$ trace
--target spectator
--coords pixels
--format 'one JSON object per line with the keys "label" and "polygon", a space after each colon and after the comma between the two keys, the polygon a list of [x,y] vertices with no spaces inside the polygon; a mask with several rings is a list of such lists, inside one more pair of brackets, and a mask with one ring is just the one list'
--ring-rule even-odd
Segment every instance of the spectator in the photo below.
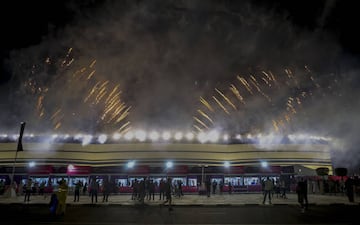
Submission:
{"label": "spectator", "polygon": [[268,177],[267,178],[264,183],[264,194],[263,203],[264,205],[266,201],[266,197],[268,196],[269,202],[269,204],[273,204],[271,202],[271,192],[273,191],[274,185],[272,180]]}
{"label": "spectator", "polygon": [[63,179],[60,183],[59,188],[57,195],[58,199],[58,205],[56,210],[56,214],[59,215],[64,215],[66,210],[66,200],[68,192],[68,186],[66,180]]}
{"label": "spectator", "polygon": [[111,189],[111,185],[109,184],[111,184],[108,179],[109,178],[105,178],[103,182],[103,202],[108,202],[108,198],[110,194]]}
{"label": "spectator", "polygon": [[79,202],[80,190],[80,189],[82,185],[83,184],[79,181],[78,180],[75,184],[74,182],[75,187],[74,194],[74,202],[77,202],[75,201]]}
{"label": "spectator", "polygon": [[349,202],[354,202],[354,181],[351,177],[347,177],[349,178],[345,181],[345,186],[346,192]]}
{"label": "spectator", "polygon": [[168,207],[169,211],[172,211],[173,210],[172,205],[172,181],[170,177],[169,177],[166,182],[165,185],[165,189],[166,201],[165,201],[161,204],[159,205],[161,206],[166,205],[164,204],[168,203],[169,209]]}
{"label": "spectator", "polygon": [[99,183],[97,182],[95,178],[93,179],[92,180],[90,184],[90,190],[91,198],[91,202],[94,203],[94,199],[97,204],[97,199],[99,187]]}
{"label": "spectator", "polygon": [[32,187],[33,183],[31,178],[29,178],[26,184],[25,189],[25,193],[24,202],[27,202],[25,201],[29,202],[30,200],[30,196],[32,191]]}
{"label": "spectator", "polygon": [[301,207],[303,213],[304,212],[308,209],[308,205],[307,190],[307,180],[306,180],[302,177],[301,177],[297,184],[296,192],[297,192],[298,197],[298,201]]}

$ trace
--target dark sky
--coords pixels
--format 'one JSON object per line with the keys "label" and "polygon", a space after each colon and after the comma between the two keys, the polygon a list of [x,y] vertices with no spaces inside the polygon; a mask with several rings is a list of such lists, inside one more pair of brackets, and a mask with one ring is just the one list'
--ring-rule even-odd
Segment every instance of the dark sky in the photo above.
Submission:
{"label": "dark sky", "polygon": [[[357,135],[360,131],[359,107],[359,77],[360,35],[357,29],[360,18],[356,1],[318,0],[314,1],[292,0],[269,1],[261,0],[247,1],[215,0],[123,1],[67,0],[27,1],[14,0],[1,2],[1,19],[2,39],[0,49],[1,70],[0,81],[0,104],[3,110],[0,120],[1,128],[17,129],[18,121],[25,120],[36,130],[55,126],[60,121],[64,130],[108,131],[114,128],[105,123],[110,114],[105,115],[106,103],[95,100],[90,104],[84,100],[97,81],[107,88],[108,94],[118,85],[121,90],[121,97],[129,111],[127,119],[115,125],[121,127],[128,119],[134,127],[157,128],[186,128],[194,124],[201,126],[194,117],[199,118],[215,128],[227,129],[237,132],[268,130],[280,127],[285,114],[292,111],[291,124],[286,132],[312,132],[325,136],[335,136],[342,140],[333,148],[344,149],[352,153],[340,159],[338,164],[343,165],[360,158],[359,151],[355,148],[360,144]],[[237,87],[245,97],[246,105],[236,99],[228,87]],[[251,84],[258,95],[249,92],[236,76],[244,78]],[[269,76],[271,70],[277,80],[271,85],[259,82]],[[202,97],[217,109],[212,112],[198,102]],[[219,92],[232,97],[230,101],[238,103],[232,107]],[[219,99],[231,111],[227,114],[218,103]],[[85,71],[77,81],[74,75],[84,67]],[[96,73],[90,80],[81,80],[92,72]],[[199,110],[209,115],[215,122],[211,122]],[[298,75],[294,80],[291,73]],[[262,90],[256,89],[257,82]]]}
{"label": "dark sky", "polygon": [[[33,1],[15,0],[2,2],[1,17],[2,37],[0,57],[2,66],[0,80],[0,84],[6,83],[11,78],[11,69],[3,65],[3,61],[7,59],[11,50],[25,48],[30,46],[39,44],[48,34],[52,35],[82,15],[91,13],[98,8],[111,1],[101,0],[56,0],[52,1],[38,0]],[[274,1],[254,0],[249,2],[260,9],[272,11],[288,20],[296,27],[311,32],[319,32],[330,35],[338,41],[344,52],[358,57],[360,54],[360,34],[356,30],[357,25],[360,18],[356,1],[317,0],[311,2],[299,0],[280,0]],[[213,1],[195,1],[202,5],[206,5],[213,2],[219,2],[235,13],[244,5],[238,1],[225,0],[225,1]],[[141,4],[145,2],[149,4],[159,5],[159,1],[143,1],[140,0],[136,1],[122,1],[125,8],[134,2]],[[173,4],[174,8],[178,7],[178,4]],[[183,2],[181,0],[169,2]],[[206,12],[208,7],[203,7]]]}
{"label": "dark sky", "polygon": [[[9,50],[16,48],[21,48],[36,44],[51,31],[64,27],[66,24],[74,20],[79,14],[93,10],[104,4],[105,0],[55,0],[51,1],[39,0],[32,1],[16,0],[11,1],[5,1],[2,3],[1,22],[3,33],[3,41],[1,44],[2,57],[6,56]],[[253,0],[252,3],[258,7],[270,10],[275,10],[278,14],[285,15],[294,25],[304,29],[315,30],[320,28],[324,31],[335,35],[344,48],[350,53],[359,54],[360,50],[358,42],[360,36],[356,30],[356,26],[359,20],[357,1],[318,0],[310,2],[298,0],[289,1],[285,0],[270,1],[260,0]],[[238,7],[243,5],[237,1],[225,1],[220,1],[232,10],[236,12]],[[140,4],[145,1],[132,1]],[[126,1],[123,1],[125,6],[130,3]],[[200,3],[206,5],[206,0]],[[160,2],[158,1],[147,1],[150,2]]]}

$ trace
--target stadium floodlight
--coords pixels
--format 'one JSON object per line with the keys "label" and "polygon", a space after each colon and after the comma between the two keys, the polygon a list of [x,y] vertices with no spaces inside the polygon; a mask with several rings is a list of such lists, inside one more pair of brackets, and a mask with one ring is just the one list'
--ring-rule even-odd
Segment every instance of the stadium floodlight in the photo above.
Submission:
{"label": "stadium floodlight", "polygon": [[93,137],[91,136],[93,135],[86,135],[85,136],[84,135],[82,139],[82,143],[83,147],[85,145],[91,144],[90,143]]}
{"label": "stadium floodlight", "polygon": [[142,142],[146,140],[146,132],[143,130],[139,130],[135,131],[135,138],[140,141]]}
{"label": "stadium floodlight", "polygon": [[153,131],[151,132],[150,132],[149,136],[152,141],[157,141],[158,140],[160,136],[158,132],[154,131]]}
{"label": "stadium floodlight", "polygon": [[166,131],[165,130],[162,134],[162,139],[166,141],[168,141],[171,137],[171,136],[170,132]]}
{"label": "stadium floodlight", "polygon": [[14,134],[11,136],[12,140],[16,141],[14,140],[17,140],[19,138],[19,134]]}
{"label": "stadium floodlight", "polygon": [[70,164],[69,164],[67,168],[69,171],[73,171],[75,169],[74,165]]}
{"label": "stadium floodlight", "polygon": [[209,140],[213,143],[214,143],[218,142],[219,138],[219,136],[220,136],[218,131],[214,130],[210,131],[207,135],[207,139]]}
{"label": "stadium floodlight", "polygon": [[82,137],[85,135],[81,134],[76,134],[74,137],[75,140],[79,140],[83,138]]}
{"label": "stadium floodlight", "polygon": [[127,168],[133,168],[135,164],[135,161],[129,161],[127,164]]}
{"label": "stadium floodlight", "polygon": [[207,136],[204,132],[200,132],[197,136],[197,140],[202,143],[205,143],[207,140]]}
{"label": "stadium floodlight", "polygon": [[186,139],[189,141],[192,141],[194,138],[194,134],[192,132],[188,132],[186,135]]}
{"label": "stadium floodlight", "polygon": [[172,168],[173,166],[173,162],[169,161],[167,162],[166,163],[166,168]]}
{"label": "stadium floodlight", "polygon": [[130,131],[126,133],[124,137],[126,140],[130,141],[132,138],[133,140],[134,134],[132,131]]}
{"label": "stadium floodlight", "polygon": [[98,138],[98,142],[102,144],[104,144],[105,143],[107,139],[107,135],[103,134],[101,134]]}
{"label": "stadium floodlight", "polygon": [[30,166],[31,168],[36,166],[36,163],[34,161],[30,161],[32,162],[29,162],[28,166],[29,164],[29,168]]}
{"label": "stadium floodlight", "polygon": [[119,133],[114,133],[112,138],[115,140],[119,140],[121,138],[121,134]]}
{"label": "stadium floodlight", "polygon": [[227,161],[224,162],[224,167],[227,168],[231,167],[230,166],[230,163]]}
{"label": "stadium floodlight", "polygon": [[179,141],[180,140],[184,137],[183,136],[182,132],[176,132],[174,136],[175,140]]}
{"label": "stadium floodlight", "polygon": [[266,161],[262,161],[261,164],[261,166],[265,168],[268,167],[268,163]]}

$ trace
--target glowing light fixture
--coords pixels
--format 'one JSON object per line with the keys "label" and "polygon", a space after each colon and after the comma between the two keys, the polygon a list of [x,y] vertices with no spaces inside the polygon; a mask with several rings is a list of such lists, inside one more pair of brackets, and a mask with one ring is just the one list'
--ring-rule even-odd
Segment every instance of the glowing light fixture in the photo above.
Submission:
{"label": "glowing light fixture", "polygon": [[169,161],[166,163],[166,168],[172,168],[173,166],[173,162]]}
{"label": "glowing light fixture", "polygon": [[107,135],[103,134],[98,137],[98,142],[102,144],[104,144],[105,143],[107,139]]}
{"label": "glowing light fixture", "polygon": [[113,136],[114,141],[115,140],[119,140],[121,138],[121,134],[119,133],[114,133]]}
{"label": "glowing light fixture", "polygon": [[72,171],[76,168],[71,164],[69,164],[67,168],[69,171]]}
{"label": "glowing light fixture", "polygon": [[135,161],[129,161],[127,164],[127,168],[133,168],[135,164]]}
{"label": "glowing light fixture", "polygon": [[92,139],[92,135],[85,135],[86,136],[83,136],[82,143],[83,147],[85,145],[91,144],[90,143]]}
{"label": "glowing light fixture", "polygon": [[266,161],[262,161],[261,164],[262,167],[268,167],[268,163]]}
{"label": "glowing light fixture", "polygon": [[183,137],[183,136],[182,132],[176,132],[174,137],[176,141],[177,139],[178,141],[182,139]]}
{"label": "glowing light fixture", "polygon": [[207,137],[205,133],[204,132],[200,132],[197,136],[198,141],[202,143],[205,143],[207,141]]}
{"label": "glowing light fixture", "polygon": [[192,132],[188,132],[186,135],[186,139],[189,141],[192,141],[194,138],[194,134]]}
{"label": "glowing light fixture", "polygon": [[207,139],[213,143],[218,142],[219,138],[219,136],[220,136],[218,131],[214,130],[213,130],[209,132],[207,136]]}
{"label": "glowing light fixture", "polygon": [[168,140],[169,140],[171,136],[170,132],[166,131],[164,133],[163,131],[162,138],[162,139],[167,141]]}
{"label": "glowing light fixture", "polygon": [[142,130],[137,130],[135,133],[135,138],[142,142],[146,140],[146,132]]}
{"label": "glowing light fixture", "polygon": [[155,131],[152,131],[149,135],[150,139],[153,141],[157,141],[159,138],[159,133]]}
{"label": "glowing light fixture", "polygon": [[124,137],[125,139],[129,141],[129,140],[133,139],[134,135],[134,133],[130,131],[126,133]]}

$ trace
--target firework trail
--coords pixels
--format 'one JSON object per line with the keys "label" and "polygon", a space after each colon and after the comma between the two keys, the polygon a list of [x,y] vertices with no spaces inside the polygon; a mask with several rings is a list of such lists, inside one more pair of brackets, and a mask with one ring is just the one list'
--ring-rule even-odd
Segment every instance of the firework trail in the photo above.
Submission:
{"label": "firework trail", "polygon": [[242,104],[245,104],[244,99],[240,94],[240,93],[236,87],[232,84],[231,84],[229,89],[231,90],[231,91]]}
{"label": "firework trail", "polygon": [[200,124],[205,128],[208,129],[209,127],[203,122],[198,118],[194,116],[195,117],[193,117],[195,121],[196,121]]}
{"label": "firework trail", "polygon": [[200,102],[204,105],[212,112],[214,112],[214,110],[206,100],[202,97],[200,97]]}
{"label": "firework trail", "polygon": [[213,120],[205,113],[201,110],[199,109],[197,110],[199,114],[200,114],[213,124],[214,124]]}
{"label": "firework trail", "polygon": [[235,110],[237,110],[236,106],[229,100],[230,99],[226,97],[222,92],[217,89],[215,89],[217,93],[221,95],[228,104]]}
{"label": "firework trail", "polygon": [[[194,127],[197,132],[211,129],[215,127],[230,127],[236,124],[240,127],[239,130],[250,132],[253,130],[259,130],[264,129],[264,124],[270,123],[273,130],[284,133],[287,129],[291,129],[291,123],[296,115],[303,109],[305,100],[311,101],[311,97],[313,97],[315,92],[321,92],[321,86],[307,65],[304,70],[300,70],[296,74],[293,69],[285,68],[281,74],[277,75],[272,71],[259,71],[259,73],[252,73],[247,76],[236,76],[236,80],[239,81],[238,85],[234,83],[230,83],[228,93],[224,93],[215,87],[215,96],[213,93],[208,99],[200,96],[200,102],[203,107],[196,112],[199,116],[194,116]],[[219,99],[220,96],[233,110],[231,114],[225,106]],[[198,118],[201,116],[211,123],[206,123]],[[224,117],[219,111],[225,112],[229,117]],[[214,107],[215,104],[220,107]]]}
{"label": "firework trail", "polygon": [[[73,49],[69,48],[67,52],[63,58],[59,60],[54,60],[50,57],[45,58],[45,65],[37,65],[32,67],[31,75],[24,85],[29,92],[36,98],[35,110],[38,119],[44,122],[48,120],[51,123],[54,130],[58,130],[66,124],[68,126],[74,123],[72,119],[81,120],[92,120],[91,123],[96,124],[95,132],[106,131],[122,131],[125,129],[130,129],[130,123],[127,119],[130,112],[131,106],[127,106],[121,96],[120,84],[115,84],[107,80],[103,80],[97,77],[95,68],[97,60],[92,60],[88,66],[78,66],[73,55]],[[44,77],[51,77],[51,79],[40,79],[44,74],[48,74]],[[53,70],[57,71],[50,76],[48,73]]]}

